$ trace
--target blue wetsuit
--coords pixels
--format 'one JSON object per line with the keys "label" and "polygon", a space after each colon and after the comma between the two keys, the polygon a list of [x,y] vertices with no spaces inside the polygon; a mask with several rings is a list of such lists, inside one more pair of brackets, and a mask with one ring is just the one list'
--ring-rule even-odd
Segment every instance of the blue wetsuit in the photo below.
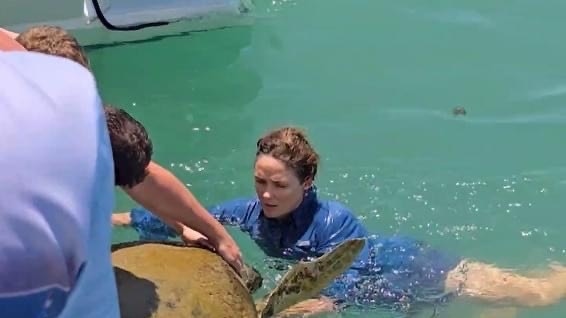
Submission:
{"label": "blue wetsuit", "polygon": [[[340,203],[333,201],[322,201],[317,198],[316,188],[306,194],[305,198],[298,208],[284,221],[269,219],[263,216],[261,205],[257,198],[237,199],[210,207],[209,210],[222,224],[239,226],[242,231],[247,232],[266,254],[273,257],[298,260],[320,256],[345,240],[351,238],[368,238],[367,243],[352,267],[322,293],[348,305],[389,305],[404,308],[418,302],[435,302],[444,298],[444,282],[447,272],[454,268],[460,260],[458,257],[450,257],[429,247],[425,243],[406,237],[386,237],[370,236],[365,228],[352,212]],[[176,236],[176,232],[146,210],[138,207],[131,210],[132,225],[140,235],[141,239],[163,239]]]}

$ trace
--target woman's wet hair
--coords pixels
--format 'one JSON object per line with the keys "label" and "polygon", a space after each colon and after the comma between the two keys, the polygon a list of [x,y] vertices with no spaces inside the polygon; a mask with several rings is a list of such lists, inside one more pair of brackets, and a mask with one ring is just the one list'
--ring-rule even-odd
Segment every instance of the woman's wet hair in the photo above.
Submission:
{"label": "woman's wet hair", "polygon": [[319,156],[310,144],[305,133],[301,129],[294,127],[284,127],[271,131],[266,134],[257,141],[256,158],[262,154],[271,156],[285,163],[289,168],[293,170],[302,183],[310,177],[313,181],[316,175],[319,161]]}

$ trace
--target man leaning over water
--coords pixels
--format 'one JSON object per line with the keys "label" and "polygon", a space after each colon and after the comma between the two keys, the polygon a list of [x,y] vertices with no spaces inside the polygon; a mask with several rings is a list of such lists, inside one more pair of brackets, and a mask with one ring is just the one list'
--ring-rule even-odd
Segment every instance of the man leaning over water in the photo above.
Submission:
{"label": "man leaning over water", "polygon": [[111,229],[108,224],[114,205],[114,189],[112,153],[101,103],[92,75],[82,67],[62,58],[24,51],[4,33],[0,31],[0,136],[0,166],[4,169],[0,176],[0,287],[0,316],[23,318],[101,318],[119,318],[117,292],[110,257]]}
{"label": "man leaning over water", "polygon": [[[134,200],[147,209],[152,211],[159,216],[175,229],[182,231],[184,224],[204,234],[212,244],[217,252],[239,272],[242,267],[242,258],[240,249],[224,227],[210,215],[184,184],[169,171],[150,159],[144,178],[133,184],[117,184]],[[90,70],[90,65],[87,55],[76,39],[62,28],[54,26],[35,26],[19,34],[14,33],[10,34],[25,48],[31,51],[60,56],[74,61]],[[122,162],[115,166],[124,166],[128,163]],[[126,158],[115,158],[115,160],[127,160]],[[172,220],[179,220],[181,223]]]}

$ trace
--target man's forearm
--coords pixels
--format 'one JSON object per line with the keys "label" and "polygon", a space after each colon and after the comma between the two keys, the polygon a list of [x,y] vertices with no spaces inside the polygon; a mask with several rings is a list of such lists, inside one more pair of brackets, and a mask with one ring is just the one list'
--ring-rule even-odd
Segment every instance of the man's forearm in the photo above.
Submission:
{"label": "man's forearm", "polygon": [[4,28],[0,28],[0,32],[4,33],[5,34],[11,38],[14,39],[17,37],[18,37],[19,34],[15,32],[8,30]]}
{"label": "man's forearm", "polygon": [[131,188],[124,188],[125,191],[136,201],[147,209],[153,212],[176,230],[182,232],[182,225],[175,222],[179,222],[205,235],[213,244],[217,244],[219,240],[230,237],[225,228],[217,221],[208,212],[193,195],[172,173],[152,161],[148,167],[148,174],[143,182]]}
{"label": "man's forearm", "polygon": [[7,30],[0,28],[0,51],[25,51],[25,50],[14,38],[18,35],[17,34]]}

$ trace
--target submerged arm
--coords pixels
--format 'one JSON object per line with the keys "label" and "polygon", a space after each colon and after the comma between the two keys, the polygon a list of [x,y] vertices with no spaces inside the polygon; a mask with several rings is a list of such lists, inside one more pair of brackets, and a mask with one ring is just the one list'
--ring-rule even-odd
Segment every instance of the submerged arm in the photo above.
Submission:
{"label": "submerged arm", "polygon": [[333,312],[337,310],[336,306],[333,300],[327,297],[321,296],[322,297],[310,299],[299,303],[287,309],[280,313],[275,317],[279,318],[306,317],[313,315],[325,313]]}

